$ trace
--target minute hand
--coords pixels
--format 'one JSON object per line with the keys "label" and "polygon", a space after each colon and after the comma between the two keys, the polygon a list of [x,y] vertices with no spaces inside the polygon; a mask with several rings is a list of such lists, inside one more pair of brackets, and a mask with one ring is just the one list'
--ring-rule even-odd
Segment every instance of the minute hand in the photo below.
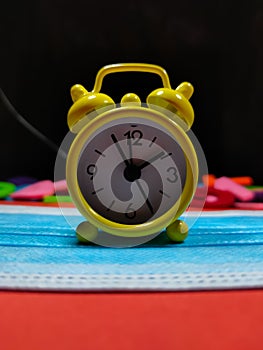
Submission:
{"label": "minute hand", "polygon": [[162,151],[162,152],[159,153],[154,156],[147,161],[146,160],[143,164],[142,163],[139,167],[140,170],[144,168],[152,163],[163,156],[166,153]]}
{"label": "minute hand", "polygon": [[[127,167],[130,166],[130,162],[129,161],[126,157],[125,154],[122,149],[115,135],[116,134],[111,134],[111,137],[120,155]],[[131,154],[131,149],[130,152]]]}

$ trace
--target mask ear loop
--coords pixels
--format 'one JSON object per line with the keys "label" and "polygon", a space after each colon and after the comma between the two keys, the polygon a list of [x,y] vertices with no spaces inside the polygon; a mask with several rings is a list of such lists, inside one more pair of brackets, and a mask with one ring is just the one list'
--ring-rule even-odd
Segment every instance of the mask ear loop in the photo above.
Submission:
{"label": "mask ear loop", "polygon": [[20,114],[19,114],[15,108],[9,100],[1,88],[0,89],[0,97],[4,104],[7,110],[16,121],[17,121],[33,134],[36,137],[46,144],[47,146],[62,157],[65,158],[67,157],[67,154],[60,148],[51,140],[31,124]]}

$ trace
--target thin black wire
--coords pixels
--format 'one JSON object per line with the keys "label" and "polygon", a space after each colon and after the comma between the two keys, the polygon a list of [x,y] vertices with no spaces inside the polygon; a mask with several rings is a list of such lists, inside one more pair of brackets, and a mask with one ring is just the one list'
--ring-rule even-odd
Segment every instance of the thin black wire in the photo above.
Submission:
{"label": "thin black wire", "polygon": [[6,108],[13,117],[36,137],[46,144],[49,147],[55,152],[64,158],[68,157],[67,156],[65,152],[60,148],[51,140],[31,124],[19,113],[17,111],[10,101],[9,100],[1,88],[0,89],[0,97],[4,104]]}

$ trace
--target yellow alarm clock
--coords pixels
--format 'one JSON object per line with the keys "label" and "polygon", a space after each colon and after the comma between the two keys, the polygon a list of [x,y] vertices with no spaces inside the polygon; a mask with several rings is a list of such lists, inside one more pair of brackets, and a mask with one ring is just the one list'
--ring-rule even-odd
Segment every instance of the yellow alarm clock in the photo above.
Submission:
{"label": "yellow alarm clock", "polygon": [[[132,63],[106,65],[97,74],[93,90],[89,92],[81,85],[74,85],[71,90],[73,104],[68,113],[68,125],[72,133],[76,134],[68,153],[66,163],[66,177],[69,193],[76,207],[85,219],[76,229],[79,240],[83,242],[94,242],[101,245],[112,246],[126,246],[137,245],[150,240],[165,229],[170,241],[183,242],[189,232],[185,222],[178,219],[188,206],[196,190],[198,179],[198,163],[195,149],[187,133],[194,121],[194,112],[189,100],[193,92],[192,84],[185,82],[179,85],[175,90],[171,88],[167,73],[162,67],[150,64]],[[148,96],[145,103],[141,103],[140,98],[134,93],[125,94],[118,105],[108,96],[100,92],[103,79],[107,74],[128,71],[148,72],[157,74],[162,78],[163,87],[153,91]]]}

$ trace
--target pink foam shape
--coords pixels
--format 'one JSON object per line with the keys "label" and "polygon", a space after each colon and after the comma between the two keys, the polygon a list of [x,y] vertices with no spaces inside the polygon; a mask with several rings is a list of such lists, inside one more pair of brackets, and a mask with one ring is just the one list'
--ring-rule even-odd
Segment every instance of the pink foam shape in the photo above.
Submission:
{"label": "pink foam shape", "polygon": [[206,201],[209,203],[214,203],[219,199],[215,196],[211,195],[207,195]]}
{"label": "pink foam shape", "polygon": [[48,180],[44,180],[35,183],[31,185],[25,187],[11,194],[10,196],[12,199],[21,200],[41,200],[42,198],[46,196],[53,195],[54,193],[54,184],[52,181]]}
{"label": "pink foam shape", "polygon": [[57,193],[68,193],[67,183],[66,180],[61,180],[54,182],[54,186],[56,194]]}
{"label": "pink foam shape", "polygon": [[261,202],[236,202],[234,205],[236,208],[244,210],[263,210],[263,203]]}
{"label": "pink foam shape", "polygon": [[241,185],[238,184],[229,178],[227,177],[221,177],[217,179],[216,179],[214,184],[214,188],[219,190],[228,191],[232,193],[235,197],[237,199],[244,202],[253,201],[255,194],[250,190]]}

